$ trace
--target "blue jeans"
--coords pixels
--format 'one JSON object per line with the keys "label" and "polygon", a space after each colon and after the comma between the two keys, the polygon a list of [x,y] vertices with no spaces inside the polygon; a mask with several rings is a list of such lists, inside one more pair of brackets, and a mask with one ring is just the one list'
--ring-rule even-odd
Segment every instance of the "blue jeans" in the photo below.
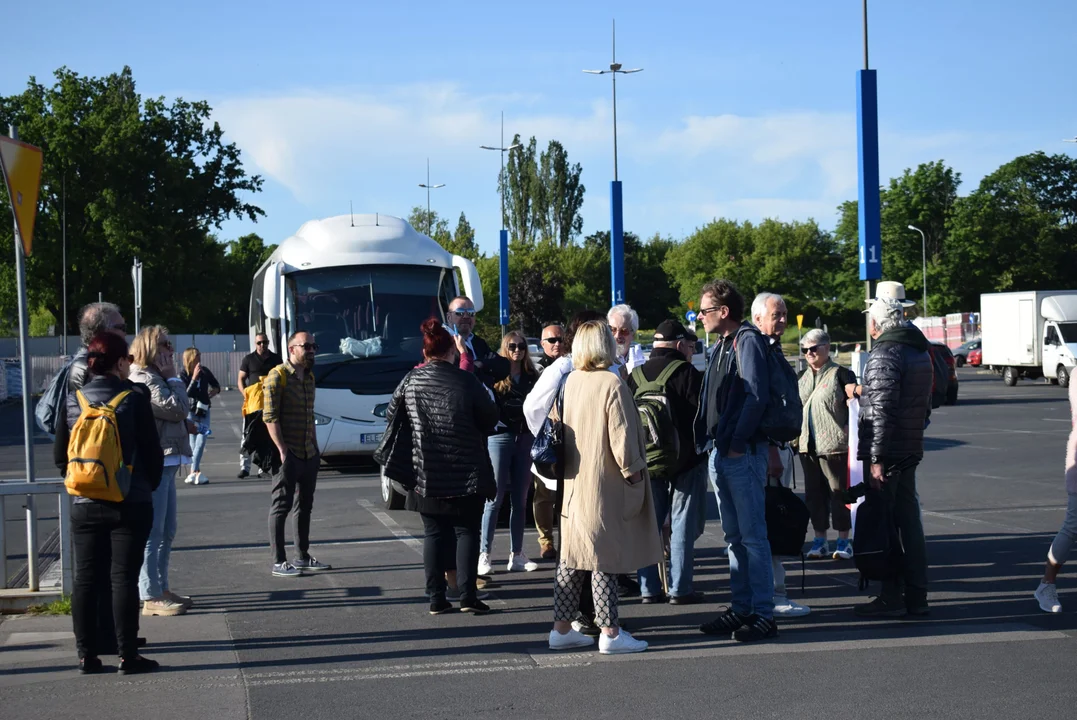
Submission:
{"label": "blue jeans", "polygon": [[[663,479],[651,478],[651,485],[659,527],[663,525],[668,512],[671,517],[669,594],[675,598],[693,594],[694,543],[699,533],[699,515],[706,500],[706,467],[704,463],[699,464],[677,476],[671,483]],[[663,595],[657,564],[638,571],[642,595],[646,597]]]}
{"label": "blue jeans", "polygon": [[142,601],[161,597],[164,591],[169,589],[168,570],[172,543],[176,534],[177,526],[176,491],[175,481],[178,465],[164,466],[160,485],[153,493],[153,524],[145,547],[143,564],[139,576],[139,593]]}
{"label": "blue jeans", "polygon": [[[192,459],[191,472],[200,472],[200,464],[205,448],[207,440],[207,436],[201,433],[197,433],[189,436],[192,450]],[[210,410],[205,410],[205,416],[201,418],[196,418],[192,413],[188,418],[193,422],[203,424],[209,428],[210,422]]]}
{"label": "blue jeans", "polygon": [[497,486],[495,499],[486,502],[482,519],[482,532],[480,552],[489,553],[492,546],[500,508],[506,494],[509,493],[511,510],[510,525],[511,553],[522,553],[527,497],[531,482],[530,466],[531,462],[530,452],[533,442],[532,436],[527,431],[518,435],[514,433],[502,433],[488,437],[488,447]]}
{"label": "blue jeans", "polygon": [[730,585],[733,611],[743,614],[756,614],[769,619],[773,617],[774,582],[771,551],[767,535],[765,512],[765,496],[767,461],[767,452],[765,446],[737,458],[719,457],[715,451],[711,454],[710,463],[717,493],[725,541],[729,548]]}

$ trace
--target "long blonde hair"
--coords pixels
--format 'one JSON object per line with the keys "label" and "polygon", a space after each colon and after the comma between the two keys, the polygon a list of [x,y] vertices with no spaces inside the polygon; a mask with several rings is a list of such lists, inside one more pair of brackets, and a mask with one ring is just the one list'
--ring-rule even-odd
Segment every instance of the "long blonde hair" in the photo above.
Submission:
{"label": "long blonde hair", "polygon": [[186,349],[183,354],[183,363],[184,369],[189,377],[193,375],[195,366],[200,359],[200,352],[197,348],[192,346]]}
{"label": "long blonde hair", "polygon": [[[511,356],[508,349],[508,345],[514,338],[518,338],[518,342],[522,343],[525,348],[522,363],[522,374],[536,376],[537,372],[528,350],[526,337],[519,331],[514,330],[506,334],[502,339],[499,354],[511,361]],[[495,384],[495,389],[498,394],[506,394],[511,390],[512,386],[511,371],[509,376]]]}
{"label": "long blonde hair", "polygon": [[130,346],[130,350],[135,363],[143,367],[156,366],[159,340],[163,336],[167,337],[169,331],[166,327],[158,325],[143,327]]}
{"label": "long blonde hair", "polygon": [[617,347],[609,327],[604,321],[594,320],[581,324],[574,335],[572,346],[572,359],[574,369],[585,371],[605,370],[615,365],[617,354]]}

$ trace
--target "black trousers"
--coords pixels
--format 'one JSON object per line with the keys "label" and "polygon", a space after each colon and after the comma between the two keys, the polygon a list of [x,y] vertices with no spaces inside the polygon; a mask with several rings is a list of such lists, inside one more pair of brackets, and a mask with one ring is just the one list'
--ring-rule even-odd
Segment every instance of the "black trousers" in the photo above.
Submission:
{"label": "black trousers", "polygon": [[455,569],[457,573],[457,585],[461,593],[461,600],[466,603],[476,600],[476,581],[480,547],[480,535],[482,516],[482,505],[476,505],[475,511],[462,512],[458,514],[435,514],[421,513],[425,531],[423,556],[426,579],[426,592],[431,599],[445,597],[447,587],[444,575],[446,571]]}
{"label": "black trousers", "polygon": [[307,560],[309,556],[309,529],[320,459],[318,454],[303,460],[289,450],[283,463],[274,476],[271,494],[271,508],[269,514],[269,523],[272,552],[276,565],[287,561],[285,546],[285,528],[287,517],[294,510],[294,540],[299,552],[299,559]]}
{"label": "black trousers", "polygon": [[[74,504],[72,510],[72,530],[75,555],[75,573],[72,603],[72,617],[79,658],[96,657],[115,643],[121,657],[129,658],[137,656],[137,639],[139,620],[139,604],[138,581],[146,544],[153,522],[152,503],[116,503],[90,502]],[[101,620],[105,604],[110,604],[115,637],[109,638]]]}

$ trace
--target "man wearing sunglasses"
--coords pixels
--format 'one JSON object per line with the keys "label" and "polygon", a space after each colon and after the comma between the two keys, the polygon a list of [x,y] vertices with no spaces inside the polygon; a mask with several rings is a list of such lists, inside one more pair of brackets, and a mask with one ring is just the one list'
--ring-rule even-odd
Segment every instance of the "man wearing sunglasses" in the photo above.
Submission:
{"label": "man wearing sunglasses", "polygon": [[458,296],[451,301],[448,310],[445,325],[453,336],[460,356],[459,364],[460,368],[474,373],[491,391],[496,383],[508,377],[510,370],[510,361],[494,352],[483,339],[473,334],[476,318],[476,312],[474,302],[465,296]]}
{"label": "man wearing sunglasses", "polygon": [[[288,338],[288,360],[269,371],[264,382],[263,420],[279,455],[280,463],[274,474],[269,517],[270,536],[273,559],[272,575],[278,577],[296,577],[304,573],[330,570],[330,566],[319,561],[309,554],[309,530],[320,457],[314,420],[315,383],[313,368],[318,347],[309,333],[297,332]],[[293,562],[288,561],[285,546],[285,525],[288,514],[294,514],[294,544],[299,551]]]}
{"label": "man wearing sunglasses", "polygon": [[537,364],[543,369],[547,368],[551,364],[558,358],[563,355],[564,347],[564,331],[561,325],[556,323],[548,325],[542,329],[541,338],[541,347],[543,354]]}
{"label": "man wearing sunglasses", "polygon": [[[249,386],[259,383],[269,371],[283,362],[280,355],[270,350],[268,336],[264,333],[257,333],[255,340],[256,350],[243,358],[237,378],[237,385],[242,393]],[[237,477],[241,479],[249,476],[251,463],[249,455],[241,449],[240,454],[240,471]]]}

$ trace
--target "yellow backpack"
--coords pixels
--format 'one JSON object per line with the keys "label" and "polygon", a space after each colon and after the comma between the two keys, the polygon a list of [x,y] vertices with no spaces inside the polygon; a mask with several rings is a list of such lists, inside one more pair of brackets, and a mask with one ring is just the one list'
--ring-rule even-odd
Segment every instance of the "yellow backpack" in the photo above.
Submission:
{"label": "yellow backpack", "polygon": [[68,447],[68,460],[65,485],[69,494],[96,500],[119,502],[123,501],[130,487],[132,467],[124,464],[116,411],[130,391],[123,391],[106,404],[91,404],[79,389],[76,394],[82,412],[71,431]]}

